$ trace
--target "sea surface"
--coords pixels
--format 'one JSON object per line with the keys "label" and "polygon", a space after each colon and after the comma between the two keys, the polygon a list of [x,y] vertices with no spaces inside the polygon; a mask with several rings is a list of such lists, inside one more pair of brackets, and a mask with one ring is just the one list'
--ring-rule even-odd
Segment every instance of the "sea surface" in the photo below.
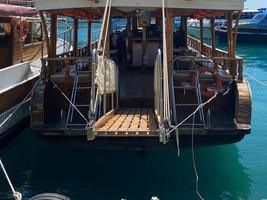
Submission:
{"label": "sea surface", "polygon": [[[162,200],[198,200],[195,188],[195,177],[192,162],[192,152],[190,148],[181,150],[181,156],[177,157],[177,150],[158,150],[144,151],[92,150],[82,146],[50,143],[46,143],[36,138],[28,128],[14,140],[0,150],[0,156],[16,189],[21,192],[26,200],[39,193],[52,192],[63,194],[74,200],[150,200],[152,196],[156,196]],[[196,165],[199,177],[199,191],[206,200],[262,200],[267,199],[267,88],[250,79],[250,84],[253,95],[253,109],[252,132],[240,142],[236,144],[199,148],[195,148]],[[244,71],[267,84],[267,51],[266,44],[254,45],[243,45],[238,45],[238,54],[244,58]],[[7,200],[12,199],[10,189],[1,171],[0,173],[0,200]],[[81,45],[86,41],[86,28],[80,28],[79,35],[83,39],[79,41]]]}

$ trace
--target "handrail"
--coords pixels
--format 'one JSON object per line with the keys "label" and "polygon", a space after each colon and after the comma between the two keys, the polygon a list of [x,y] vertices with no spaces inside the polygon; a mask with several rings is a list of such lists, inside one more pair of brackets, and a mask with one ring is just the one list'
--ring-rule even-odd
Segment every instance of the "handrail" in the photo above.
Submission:
{"label": "handrail", "polygon": [[154,76],[154,110],[156,115],[157,115],[159,123],[163,123],[163,79],[162,60],[162,54],[160,49],[158,49],[158,53],[155,61]]}

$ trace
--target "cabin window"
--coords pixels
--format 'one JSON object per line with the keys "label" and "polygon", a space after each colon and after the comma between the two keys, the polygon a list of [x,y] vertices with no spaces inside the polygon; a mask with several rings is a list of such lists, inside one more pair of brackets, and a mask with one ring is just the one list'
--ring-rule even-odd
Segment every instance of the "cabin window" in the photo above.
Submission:
{"label": "cabin window", "polygon": [[265,15],[259,14],[258,14],[254,16],[253,19],[258,20],[262,20],[264,16]]}
{"label": "cabin window", "polygon": [[7,47],[9,45],[11,34],[11,24],[9,23],[0,23],[0,46],[3,47]]}

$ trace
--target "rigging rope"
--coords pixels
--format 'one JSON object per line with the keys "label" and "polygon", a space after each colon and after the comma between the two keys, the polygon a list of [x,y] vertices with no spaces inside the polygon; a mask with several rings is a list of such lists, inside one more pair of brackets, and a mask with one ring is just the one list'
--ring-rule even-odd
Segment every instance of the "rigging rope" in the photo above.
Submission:
{"label": "rigging rope", "polygon": [[66,95],[60,88],[53,80],[50,80],[53,84],[65,98],[74,108],[78,113],[84,120],[85,122],[86,120],[87,125],[90,124],[88,120],[86,118],[79,110],[71,101]]}
{"label": "rigging rope", "polygon": [[22,200],[22,194],[16,191],[15,190],[10,179],[9,178],[9,177],[6,171],[1,159],[0,160],[0,166],[3,171],[6,178],[11,189],[13,194],[13,198],[16,200]]}
{"label": "rigging rope", "polygon": [[[16,113],[19,108],[29,99],[33,91],[34,87],[33,87],[23,100],[17,105],[12,113],[0,124],[0,129],[14,114],[15,113]],[[39,80],[34,84],[36,85],[39,81]]]}

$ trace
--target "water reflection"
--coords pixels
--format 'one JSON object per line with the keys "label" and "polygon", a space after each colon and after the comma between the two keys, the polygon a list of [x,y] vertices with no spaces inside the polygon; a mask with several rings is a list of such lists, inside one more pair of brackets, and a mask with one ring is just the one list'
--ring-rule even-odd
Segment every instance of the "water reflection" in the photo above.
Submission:
{"label": "water reflection", "polygon": [[[69,196],[73,199],[81,200],[96,199],[117,199],[126,198],[127,200],[136,199],[149,199],[153,196],[158,196],[161,200],[184,199],[197,199],[195,191],[195,177],[193,172],[191,156],[191,149],[186,149],[182,150],[180,159],[176,157],[176,151],[167,151],[159,150],[142,152],[130,151],[114,151],[92,150],[77,146],[46,144],[40,141],[26,131],[8,146],[1,150],[1,156],[5,162],[8,171],[14,183],[18,188],[27,198],[41,192],[58,192]],[[233,145],[227,145],[218,147],[200,148],[196,149],[196,159],[200,181],[200,191],[206,199],[248,199],[250,192],[250,180],[244,168],[239,162],[239,156],[237,148]],[[0,193],[1,199],[10,197],[9,189],[1,173],[0,182]]]}

